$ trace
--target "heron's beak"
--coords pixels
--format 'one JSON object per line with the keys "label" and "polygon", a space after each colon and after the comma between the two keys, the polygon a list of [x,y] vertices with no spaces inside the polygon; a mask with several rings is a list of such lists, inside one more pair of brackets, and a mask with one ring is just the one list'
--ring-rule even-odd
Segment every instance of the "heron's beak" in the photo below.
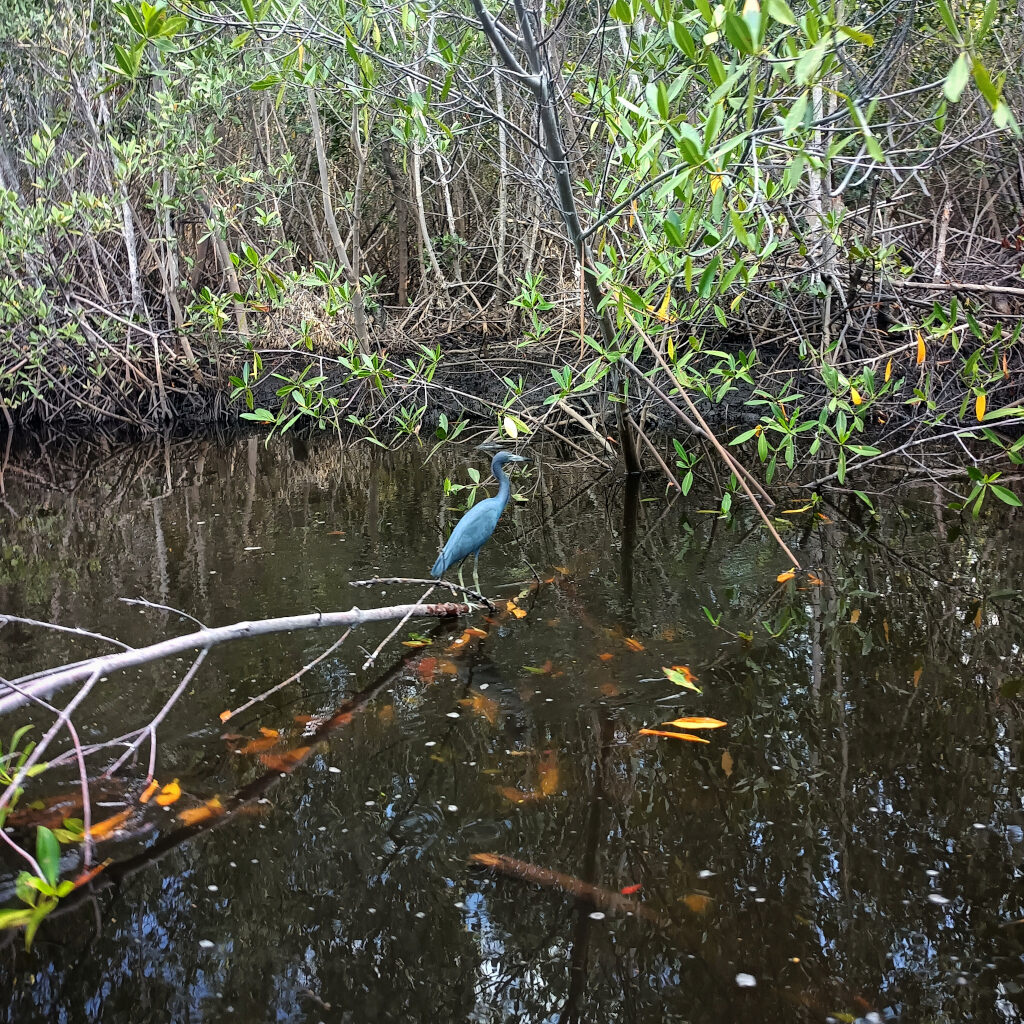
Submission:
{"label": "heron's beak", "polygon": [[533,461],[529,457],[517,455],[514,454],[509,456],[508,461],[513,462],[520,463]]}

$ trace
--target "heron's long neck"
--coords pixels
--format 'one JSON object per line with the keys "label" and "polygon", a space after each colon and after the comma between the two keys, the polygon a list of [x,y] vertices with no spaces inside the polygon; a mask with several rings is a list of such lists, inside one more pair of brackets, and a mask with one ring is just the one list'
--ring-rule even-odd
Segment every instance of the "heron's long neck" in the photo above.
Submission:
{"label": "heron's long neck", "polygon": [[508,477],[501,466],[492,466],[493,473],[499,483],[499,489],[496,496],[502,510],[506,506],[510,496],[510,481]]}

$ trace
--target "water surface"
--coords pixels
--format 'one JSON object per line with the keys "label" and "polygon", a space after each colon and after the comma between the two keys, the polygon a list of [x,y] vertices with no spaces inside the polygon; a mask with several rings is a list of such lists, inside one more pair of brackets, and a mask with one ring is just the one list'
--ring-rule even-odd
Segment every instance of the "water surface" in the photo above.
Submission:
{"label": "water surface", "polygon": [[[497,614],[452,621],[416,620],[390,645],[368,671],[360,667],[393,624],[359,630],[299,681],[224,724],[219,716],[313,661],[340,633],[308,631],[217,648],[159,732],[155,774],[184,792],[170,807],[138,806],[150,753],[95,787],[95,818],[132,808],[130,826],[99,846],[119,884],[73,902],[45,924],[29,953],[11,933],[0,965],[7,1021],[673,1021],[794,1020],[1017,1021],[1022,1016],[1024,816],[1020,792],[1022,526],[1001,508],[972,521],[941,507],[930,490],[878,500],[879,518],[845,492],[807,509],[805,493],[779,491],[787,541],[817,576],[777,582],[787,563],[740,501],[731,520],[700,511],[718,503],[710,493],[668,502],[655,481],[636,486],[542,452],[479,564],[486,590],[503,598]],[[414,601],[423,587],[350,588],[356,578],[424,575],[466,492],[444,497],[443,477],[467,483],[466,466],[486,467],[476,450],[449,451],[425,465],[423,452],[243,440],[163,443],[104,453],[48,452],[5,473],[7,508],[0,548],[0,609],[89,629],[138,645],[193,628],[178,615],[118,602],[140,596],[216,625],[283,614]],[[106,740],[152,718],[192,660],[185,658],[107,679],[77,718],[84,743]],[[10,624],[0,632],[0,663],[5,677],[101,651],[99,644]],[[637,735],[677,716],[708,715],[728,722],[702,744]],[[212,828],[184,828],[181,812],[242,794],[251,798]],[[74,771],[51,768],[29,795],[74,792]],[[492,871],[470,861],[475,853],[502,854],[532,868]],[[702,695],[668,683],[661,666],[688,666]],[[29,717],[23,710],[0,721],[3,738]],[[78,852],[65,849],[65,876],[78,873]],[[6,860],[2,882],[8,901],[15,864]],[[313,749],[294,769],[287,758],[304,745]],[[467,625],[486,632],[458,644]],[[637,913],[615,902],[624,888]]]}

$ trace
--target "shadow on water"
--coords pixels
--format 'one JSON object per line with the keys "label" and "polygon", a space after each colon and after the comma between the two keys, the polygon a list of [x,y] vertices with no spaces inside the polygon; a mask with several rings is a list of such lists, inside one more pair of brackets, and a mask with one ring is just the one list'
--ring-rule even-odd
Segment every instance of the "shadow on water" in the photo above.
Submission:
{"label": "shadow on water", "polygon": [[[218,717],[306,664],[338,638],[297,634],[218,648],[159,735],[157,777],[180,780],[182,800],[166,809],[136,804],[147,758],[98,789],[96,817],[132,807],[131,826],[99,847],[114,863],[48,920],[28,953],[16,935],[2,948],[3,1020],[111,1021],[680,1021],[865,1019],[1011,1021],[1022,1015],[1024,817],[1020,793],[1022,527],[1002,510],[970,522],[917,492],[873,515],[850,494],[808,508],[802,494],[775,510],[791,544],[821,580],[775,581],[786,564],[741,503],[730,520],[697,511],[718,505],[714,494],[669,501],[650,486],[560,464],[542,456],[480,561],[481,580],[503,600],[492,622],[409,623],[399,639],[422,635],[422,647],[393,646],[366,674],[359,667],[390,627],[366,628],[292,686],[223,725]],[[14,456],[5,473],[6,522],[0,544],[0,607],[12,613],[87,627],[138,645],[187,628],[176,615],[123,605],[117,597],[147,596],[214,625],[293,612],[408,601],[421,591],[352,591],[347,582],[377,574],[422,576],[455,517],[442,480],[464,481],[479,452],[445,452],[440,467],[413,450],[390,454],[313,442],[163,441],[151,446]],[[150,718],[187,666],[184,662],[122,674],[98,689],[78,720],[83,742],[96,742]],[[11,625],[0,632],[3,676],[95,653],[89,641]],[[700,744],[637,735],[681,715],[709,715],[728,722]],[[51,768],[25,799],[75,792],[71,769]],[[690,667],[703,695],[673,687],[661,666]],[[216,798],[224,810],[208,820],[182,816]],[[482,852],[504,858],[502,871],[472,863]],[[77,850],[64,848],[64,875],[78,872]],[[0,722],[4,739],[26,719],[24,712]],[[9,899],[15,864],[8,863],[0,883]]]}

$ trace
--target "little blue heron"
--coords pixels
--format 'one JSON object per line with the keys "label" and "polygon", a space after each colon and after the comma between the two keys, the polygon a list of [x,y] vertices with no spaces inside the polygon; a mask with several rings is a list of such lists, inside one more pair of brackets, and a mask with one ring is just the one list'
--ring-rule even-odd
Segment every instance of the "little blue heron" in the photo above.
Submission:
{"label": "little blue heron", "polygon": [[524,457],[501,450],[492,458],[491,471],[500,484],[497,495],[478,502],[459,520],[433,566],[431,576],[439,578],[454,565],[458,564],[459,582],[464,586],[462,575],[462,562],[471,555],[474,555],[474,582],[479,592],[478,561],[480,550],[493,533],[510,497],[510,481],[503,468],[508,463],[517,463],[530,461]]}

